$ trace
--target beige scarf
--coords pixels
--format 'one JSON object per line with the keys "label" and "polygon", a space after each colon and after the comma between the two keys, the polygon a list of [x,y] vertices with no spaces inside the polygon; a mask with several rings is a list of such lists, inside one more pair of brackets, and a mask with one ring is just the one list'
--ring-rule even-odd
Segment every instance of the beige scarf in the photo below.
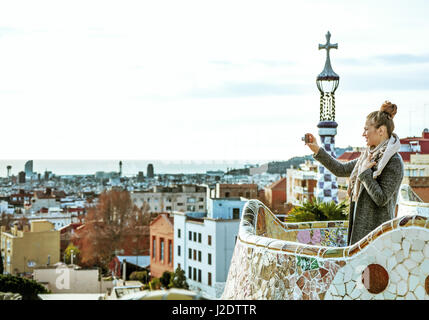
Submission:
{"label": "beige scarf", "polygon": [[365,161],[364,160],[372,153],[372,161],[376,161],[375,170],[373,173],[373,178],[375,179],[379,176],[386,165],[390,159],[395,153],[399,151],[400,147],[400,141],[398,136],[394,133],[392,133],[391,137],[387,139],[372,149],[369,147],[361,154],[350,176],[350,180],[347,192],[350,197],[351,195],[352,201],[356,202],[359,194],[361,185],[360,181],[357,177],[364,171],[363,165]]}

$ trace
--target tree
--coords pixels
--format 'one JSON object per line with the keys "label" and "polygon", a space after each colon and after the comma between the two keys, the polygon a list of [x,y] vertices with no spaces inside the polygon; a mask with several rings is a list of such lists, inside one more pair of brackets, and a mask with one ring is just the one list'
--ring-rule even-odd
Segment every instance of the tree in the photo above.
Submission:
{"label": "tree", "polygon": [[148,272],[146,271],[133,271],[130,276],[130,280],[136,280],[142,282],[143,284],[147,284],[148,282],[148,277],[149,279]]}
{"label": "tree", "polygon": [[310,201],[306,202],[301,206],[297,206],[290,211],[286,218],[286,222],[296,222],[319,221],[344,220],[348,220],[348,204],[344,201],[338,204],[332,201],[327,203],[320,201],[316,199],[311,199]]}
{"label": "tree", "polygon": [[10,227],[10,225],[13,220],[12,215],[7,214],[3,212],[2,212],[0,220],[0,226],[5,226],[7,231]]}
{"label": "tree", "polygon": [[154,278],[150,281],[149,286],[150,290],[156,290],[160,289],[161,285],[160,280],[159,278]]}
{"label": "tree", "polygon": [[71,258],[72,252],[73,250],[73,263],[75,264],[79,264],[80,252],[79,248],[78,248],[71,243],[70,243],[66,249],[65,252],[65,263],[70,264],[71,262]]}
{"label": "tree", "polygon": [[[88,209],[85,226],[75,239],[79,243],[79,247],[81,251],[81,264],[88,266],[98,266],[106,270],[109,263],[113,257],[125,247],[130,245],[130,241],[132,237],[142,233],[141,227],[143,227],[144,223],[141,212],[132,202],[130,195],[128,191],[112,190],[107,192],[103,192],[99,197],[97,205]],[[149,247],[149,238],[147,238],[148,245]]]}
{"label": "tree", "polygon": [[172,277],[173,279],[174,273],[172,272],[164,271],[160,279],[160,281],[162,285],[164,288],[168,288],[171,280]]}
{"label": "tree", "polygon": [[186,278],[184,270],[183,270],[179,267],[178,266],[170,280],[169,288],[176,288],[189,289],[189,286],[187,282],[186,283]]}
{"label": "tree", "polygon": [[23,300],[38,300],[38,294],[49,293],[49,291],[43,286],[35,281],[20,277],[16,276],[8,275],[0,275],[0,292],[6,292],[19,293],[22,297]]}

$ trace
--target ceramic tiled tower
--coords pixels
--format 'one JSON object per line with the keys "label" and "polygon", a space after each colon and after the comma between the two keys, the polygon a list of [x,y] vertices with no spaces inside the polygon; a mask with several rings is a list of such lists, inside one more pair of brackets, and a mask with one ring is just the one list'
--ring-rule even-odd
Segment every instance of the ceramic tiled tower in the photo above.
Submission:
{"label": "ceramic tiled tower", "polygon": [[[337,49],[339,44],[331,44],[330,39],[331,35],[329,31],[327,32],[326,37],[327,42],[323,45],[319,44],[319,49],[326,49],[327,53],[324,70],[317,76],[317,86],[321,94],[320,101],[320,121],[318,125],[320,138],[323,148],[335,158],[335,137],[338,125],[335,121],[335,90],[337,89],[339,82],[339,76],[332,70],[329,51],[333,48]],[[317,189],[317,198],[322,201],[327,202],[333,201],[337,203],[338,186],[336,181],[336,177],[328,170],[320,164],[319,167],[319,175]]]}

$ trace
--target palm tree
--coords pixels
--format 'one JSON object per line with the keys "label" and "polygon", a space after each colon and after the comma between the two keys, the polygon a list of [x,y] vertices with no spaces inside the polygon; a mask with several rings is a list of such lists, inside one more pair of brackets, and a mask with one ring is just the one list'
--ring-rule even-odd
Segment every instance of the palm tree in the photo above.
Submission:
{"label": "palm tree", "polygon": [[319,221],[344,220],[348,220],[348,204],[344,201],[338,204],[332,201],[330,202],[323,202],[316,199],[311,199],[310,201],[306,202],[301,206],[293,208],[289,213],[286,218],[286,222],[296,222]]}

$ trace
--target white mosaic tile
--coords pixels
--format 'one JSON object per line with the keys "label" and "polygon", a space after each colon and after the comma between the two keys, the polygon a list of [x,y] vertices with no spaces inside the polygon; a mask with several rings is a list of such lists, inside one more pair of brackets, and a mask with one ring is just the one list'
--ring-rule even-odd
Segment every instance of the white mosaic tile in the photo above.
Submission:
{"label": "white mosaic tile", "polygon": [[429,243],[426,243],[424,248],[423,253],[426,258],[429,258]]}
{"label": "white mosaic tile", "polygon": [[407,259],[402,263],[408,270],[409,271],[410,271],[417,267],[418,264],[413,260],[411,259]]}
{"label": "white mosaic tile", "polygon": [[386,268],[388,272],[392,271],[392,270],[396,265],[397,264],[395,256],[391,256],[387,261]]}
{"label": "white mosaic tile", "polygon": [[416,300],[416,296],[411,292],[408,292],[405,297],[406,300]]}
{"label": "white mosaic tile", "polygon": [[411,246],[411,243],[406,239],[405,238],[402,242],[402,247],[404,255],[404,257],[408,257]]}
{"label": "white mosaic tile", "polygon": [[352,281],[350,281],[346,283],[346,293],[349,295],[351,295],[352,291],[354,290],[356,286],[354,282]]}
{"label": "white mosaic tile", "polygon": [[424,299],[424,298],[426,294],[425,290],[420,284],[414,291],[414,293],[417,299],[421,300]]}
{"label": "white mosaic tile", "polygon": [[401,251],[397,252],[395,256],[396,258],[397,263],[401,263],[405,258],[404,253],[401,249]]}
{"label": "white mosaic tile", "polygon": [[426,259],[421,263],[420,268],[420,272],[424,274],[429,274],[429,258]]}
{"label": "white mosaic tile", "polygon": [[409,279],[409,290],[414,291],[412,290],[416,290],[415,289],[419,283],[419,278],[417,276],[411,275]]}
{"label": "white mosaic tile", "polygon": [[405,280],[401,280],[397,285],[397,293],[398,295],[402,295],[402,296],[406,294],[408,290],[408,286],[406,281]]}
{"label": "white mosaic tile", "polygon": [[390,235],[391,238],[393,243],[401,243],[402,241],[402,235],[400,231],[399,230],[395,230],[391,232]]}
{"label": "white mosaic tile", "polygon": [[411,259],[417,263],[417,264],[422,262],[424,260],[424,256],[422,252],[420,251],[412,251],[410,257]]}
{"label": "white mosaic tile", "polygon": [[411,249],[415,251],[422,251],[425,245],[425,241],[424,241],[420,239],[415,239],[412,244]]}
{"label": "white mosaic tile", "polygon": [[402,279],[406,280],[408,279],[408,275],[409,273],[407,269],[401,264],[398,264],[395,269],[396,269],[396,270]]}
{"label": "white mosaic tile", "polygon": [[401,250],[401,245],[398,243],[392,243],[392,249],[395,253],[400,250]]}

